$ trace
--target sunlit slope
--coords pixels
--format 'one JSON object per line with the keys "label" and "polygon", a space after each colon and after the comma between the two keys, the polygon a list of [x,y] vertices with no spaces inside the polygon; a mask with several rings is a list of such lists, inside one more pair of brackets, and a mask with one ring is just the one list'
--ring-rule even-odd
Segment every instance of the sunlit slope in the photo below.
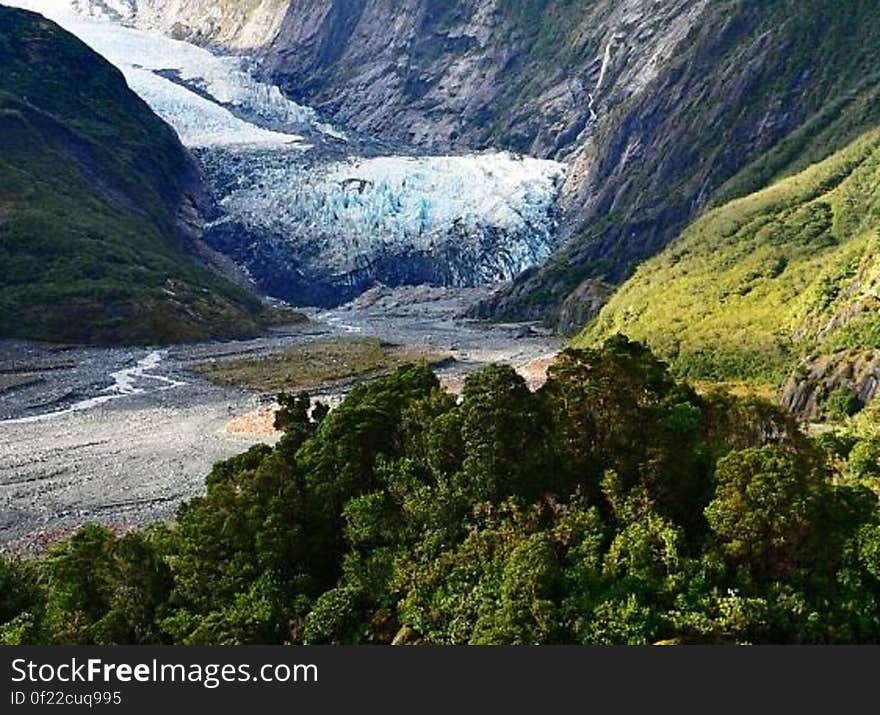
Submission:
{"label": "sunlit slope", "polygon": [[880,348],[880,132],[874,130],[824,161],[766,189],[713,210],[695,222],[659,256],[647,262],[616,293],[594,322],[575,341],[588,345],[618,331],[648,343],[684,375],[718,379],[779,379],[804,358],[850,348]]}

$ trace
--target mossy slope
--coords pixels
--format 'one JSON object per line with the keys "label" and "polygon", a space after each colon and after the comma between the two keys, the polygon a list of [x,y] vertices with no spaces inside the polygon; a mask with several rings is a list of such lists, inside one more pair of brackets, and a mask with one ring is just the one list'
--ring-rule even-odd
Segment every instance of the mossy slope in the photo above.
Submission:
{"label": "mossy slope", "polygon": [[869,132],[835,155],[759,192],[728,203],[702,216],[660,255],[644,264],[617,292],[592,324],[575,341],[587,345],[617,331],[647,342],[682,373],[694,377],[720,379],[780,379],[806,357],[849,349],[880,349],[880,190],[880,131]]}

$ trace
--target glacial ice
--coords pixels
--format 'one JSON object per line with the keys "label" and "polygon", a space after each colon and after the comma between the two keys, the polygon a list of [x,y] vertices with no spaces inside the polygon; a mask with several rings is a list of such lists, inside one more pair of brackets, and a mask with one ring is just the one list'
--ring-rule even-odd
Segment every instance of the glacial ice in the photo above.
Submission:
{"label": "glacial ice", "polygon": [[[249,70],[245,58],[215,55],[204,49],[154,33],[135,30],[101,19],[81,16],[73,10],[70,0],[3,0],[3,4],[39,12],[78,37],[122,71],[130,87],[150,104],[154,111],[176,129],[185,145],[193,147],[238,144],[287,144],[303,142],[298,134],[272,131],[240,118],[237,114],[254,114],[268,123],[329,131],[333,129],[320,123],[315,112],[285,98],[278,88],[258,81]],[[173,73],[176,81],[157,73]]]}
{"label": "glacial ice", "polygon": [[[507,280],[547,258],[555,245],[554,205],[564,169],[563,164],[499,152],[454,156],[391,156],[338,159],[345,146],[345,135],[320,120],[315,111],[287,99],[277,87],[260,80],[250,58],[215,55],[208,50],[152,32],[128,28],[107,19],[123,17],[131,2],[102,3],[112,11],[103,17],[83,16],[73,8],[97,6],[77,0],[0,0],[7,4],[41,12],[75,34],[119,68],[132,89],[177,131],[184,144],[194,149],[202,163],[221,212],[209,228],[207,239],[236,259],[264,289],[277,297],[307,304],[315,300],[313,292],[285,288],[284,271],[292,284],[327,283],[320,303],[327,304],[335,288],[357,291],[376,281],[392,284],[423,281],[463,287]],[[336,159],[326,159],[327,152],[312,151],[314,142],[334,144]],[[353,297],[342,291],[339,299]]]}
{"label": "glacial ice", "polygon": [[[450,240],[475,243],[469,257],[483,264],[452,279],[455,284],[491,283],[509,279],[529,267],[546,260],[553,246],[551,207],[557,193],[561,170],[556,163],[502,153],[462,156],[391,156],[353,159],[308,167],[278,152],[251,163],[249,172],[229,177],[230,184],[223,192],[222,209],[252,232],[288,237],[288,241],[321,243],[320,262],[341,275],[369,262],[371,256],[403,250],[429,255]],[[487,252],[484,243],[491,233],[494,243]],[[206,156],[206,165],[211,168],[212,160]]]}

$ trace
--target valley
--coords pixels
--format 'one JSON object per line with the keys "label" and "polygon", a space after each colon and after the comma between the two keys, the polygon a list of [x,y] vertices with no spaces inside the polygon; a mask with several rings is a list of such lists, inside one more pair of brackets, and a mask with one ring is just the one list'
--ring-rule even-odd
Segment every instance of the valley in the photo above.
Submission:
{"label": "valley", "polygon": [[[39,12],[81,39],[120,70],[129,86],[171,127],[197,159],[209,193],[202,238],[207,245],[235,262],[249,290],[297,306],[312,306],[310,324],[270,329],[250,339],[130,348],[52,346],[8,340],[0,342],[0,491],[0,543],[14,550],[37,550],[91,520],[125,529],[171,518],[179,504],[203,491],[203,477],[215,461],[233,456],[259,441],[275,441],[271,430],[245,435],[228,426],[264,409],[269,396],[242,387],[214,384],[197,370],[200,365],[245,358],[270,357],[309,342],[352,335],[371,337],[417,355],[426,350],[452,357],[439,372],[453,389],[459,389],[464,375],[496,360],[522,366],[553,355],[562,341],[524,325],[480,326],[461,318],[471,304],[486,298],[490,287],[546,260],[555,248],[558,218],[556,201],[564,175],[563,164],[496,151],[452,155],[424,154],[409,146],[335,128],[263,81],[257,59],[218,53],[151,31],[121,26],[112,13],[95,18],[75,12],[73,5],[55,0],[10,0],[7,4]],[[312,386],[317,396],[335,405],[357,379]]]}
{"label": "valley", "polygon": [[10,4],[37,11],[59,23],[119,68],[130,87],[175,129],[184,145],[194,152],[205,175],[211,202],[206,218],[204,242],[243,268],[256,291],[298,305],[332,307],[349,301],[374,284],[473,287],[497,284],[545,261],[556,247],[558,216],[556,202],[565,173],[562,163],[495,151],[446,155],[418,153],[414,147],[337,129],[320,120],[314,110],[287,99],[277,86],[262,81],[257,58],[220,54],[150,31],[124,27],[109,20],[79,15],[67,3],[50,0],[16,0]]}
{"label": "valley", "polygon": [[880,642],[880,261],[880,76],[875,65],[880,2],[639,0],[0,0],[0,644],[20,644],[843,644]]}
{"label": "valley", "polygon": [[[172,518],[181,503],[204,492],[204,476],[216,461],[234,456],[256,443],[274,443],[277,437],[263,422],[258,431],[235,429],[235,424],[270,406],[273,395],[211,382],[197,371],[198,365],[272,356],[311,342],[353,336],[372,336],[416,350],[452,357],[437,371],[446,384],[457,390],[464,376],[494,361],[516,365],[525,372],[559,350],[560,340],[524,325],[486,325],[463,321],[457,316],[480,292],[422,288],[372,291],[360,301],[329,312],[313,312],[311,323],[281,329],[251,340],[199,343],[158,348],[91,348],[0,342],[0,551],[34,552],[92,520],[124,530]],[[357,377],[310,388],[315,398],[335,406],[356,381]]]}

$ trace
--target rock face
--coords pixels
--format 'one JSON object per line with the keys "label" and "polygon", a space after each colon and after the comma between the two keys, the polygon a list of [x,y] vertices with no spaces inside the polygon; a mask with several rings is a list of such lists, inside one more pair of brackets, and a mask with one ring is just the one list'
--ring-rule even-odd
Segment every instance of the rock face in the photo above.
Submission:
{"label": "rock face", "polygon": [[873,400],[880,384],[880,354],[874,350],[864,351],[846,351],[805,361],[798,371],[786,381],[782,393],[782,405],[804,420],[815,421],[828,417],[837,417],[856,412]]}
{"label": "rock face", "polygon": [[[194,39],[256,50],[274,79],[296,100],[314,106],[332,121],[391,140],[443,151],[492,147],[567,161],[570,166],[562,202],[566,220],[557,254],[540,271],[530,271],[475,312],[482,315],[542,319],[567,332],[595,313],[597,286],[622,282],[641,260],[658,252],[710,203],[759,189],[771,179],[828,155],[880,120],[880,102],[875,101],[877,41],[871,31],[880,15],[880,0],[852,4],[812,0],[757,2],[690,0],[598,0],[588,3],[558,0],[264,0],[208,2],[204,0],[113,0],[114,4],[137,4],[130,21],[162,27]],[[106,6],[112,0],[80,0]]]}
{"label": "rock face", "polygon": [[221,44],[235,50],[247,51],[262,47],[275,37],[289,5],[290,0],[71,0],[71,5],[80,13],[161,31],[176,38],[195,42]]}
{"label": "rock face", "polygon": [[661,4],[639,0],[591,2],[512,2],[508,0],[469,0],[439,3],[422,0],[303,0],[289,11],[269,51],[272,69],[284,79],[288,90],[349,126],[433,149],[479,148],[497,144],[527,154],[558,157],[569,155],[612,107],[650,83],[702,15],[706,1],[675,0]]}

